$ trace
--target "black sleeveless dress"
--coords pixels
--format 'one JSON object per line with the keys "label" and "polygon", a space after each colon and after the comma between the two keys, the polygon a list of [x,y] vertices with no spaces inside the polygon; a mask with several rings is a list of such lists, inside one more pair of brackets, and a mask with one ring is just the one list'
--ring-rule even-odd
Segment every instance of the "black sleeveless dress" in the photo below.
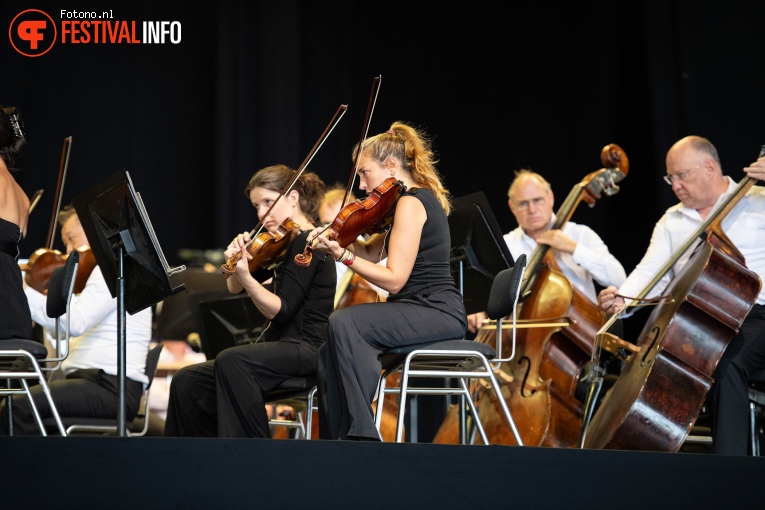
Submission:
{"label": "black sleeveless dress", "polygon": [[4,339],[33,339],[32,321],[28,303],[23,287],[21,272],[18,265],[19,245],[23,237],[22,233],[17,225],[0,218],[0,342]]}

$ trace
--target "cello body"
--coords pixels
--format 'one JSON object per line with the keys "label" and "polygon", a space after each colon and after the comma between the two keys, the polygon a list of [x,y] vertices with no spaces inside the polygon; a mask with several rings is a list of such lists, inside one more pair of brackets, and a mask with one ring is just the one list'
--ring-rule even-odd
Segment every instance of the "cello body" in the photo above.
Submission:
{"label": "cello body", "polygon": [[[516,350],[513,360],[502,365],[503,394],[525,446],[572,447],[576,444],[582,423],[583,405],[575,396],[576,385],[589,358],[596,332],[606,321],[605,313],[592,303],[561,273],[550,254],[538,272],[529,297],[517,312],[520,322],[542,317],[550,318],[567,317],[570,325],[517,329]],[[490,442],[496,444],[516,445],[516,441],[504,420],[500,405],[492,392],[478,391],[479,415]],[[493,327],[481,331],[475,340],[495,345]],[[503,335],[503,357],[509,357],[512,346],[511,330],[504,330]],[[439,442],[456,442],[456,435],[448,434],[444,428],[437,437]]]}
{"label": "cello body", "polygon": [[670,284],[665,294],[671,295],[671,300],[657,307],[650,316],[638,340],[639,352],[630,360],[594,415],[587,432],[584,447],[591,448],[667,451],[677,451],[683,444],[700,411],[707,393],[713,382],[712,375],[725,350],[754,304],[761,286],[760,278],[745,266],[741,255],[724,235],[711,232]]}

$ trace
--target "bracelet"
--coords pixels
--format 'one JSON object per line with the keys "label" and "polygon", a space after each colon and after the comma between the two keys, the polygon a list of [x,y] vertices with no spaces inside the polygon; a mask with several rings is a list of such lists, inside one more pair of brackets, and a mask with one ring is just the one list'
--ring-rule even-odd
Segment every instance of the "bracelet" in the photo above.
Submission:
{"label": "bracelet", "polygon": [[[343,263],[353,256],[355,258],[355,254],[349,250],[348,249],[344,249],[340,256],[334,260],[337,262],[343,262]],[[346,264],[349,265],[351,264]]]}
{"label": "bracelet", "polygon": [[344,260],[342,260],[342,263],[347,266],[351,266],[354,262],[356,257],[355,253],[354,253],[347,250],[345,251],[349,254],[348,257]]}

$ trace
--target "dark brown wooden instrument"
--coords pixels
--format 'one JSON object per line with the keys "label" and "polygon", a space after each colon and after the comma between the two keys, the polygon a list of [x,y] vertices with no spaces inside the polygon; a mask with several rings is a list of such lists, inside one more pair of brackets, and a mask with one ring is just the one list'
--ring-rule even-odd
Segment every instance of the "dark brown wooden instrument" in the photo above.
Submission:
{"label": "dark brown wooden instrument", "polygon": [[643,298],[689,249],[696,249],[663,293],[667,297],[651,314],[638,339],[639,352],[630,359],[614,385],[605,396],[587,428],[583,444],[585,448],[676,451],[681,447],[697,418],[713,380],[712,375],[725,350],[753,306],[761,288],[760,278],[746,267],[744,257],[723,232],[721,222],[756,181],[745,177],[736,190],[704,223],[694,236],[680,248],[637,298]]}
{"label": "dark brown wooden instrument", "polygon": [[[361,235],[371,235],[384,232],[391,226],[396,204],[400,196],[406,188],[402,182],[391,177],[387,179],[366,197],[351,203],[341,209],[334,221],[328,228],[327,239],[336,240],[340,246],[344,248],[352,243]],[[307,243],[303,253],[296,255],[295,262],[303,267],[309,265],[312,258],[312,252],[318,238],[314,238],[311,242]]]}
{"label": "dark brown wooden instrument", "polygon": [[[292,241],[300,233],[300,226],[288,218],[274,231],[264,231],[259,234],[246,245],[247,252],[251,257],[248,262],[248,270],[252,273],[259,269],[271,269],[281,262]],[[236,271],[236,264],[241,258],[241,252],[236,252],[221,268],[228,276]]]}
{"label": "dark brown wooden instrument", "polygon": [[[560,270],[548,245],[539,245],[532,254],[524,276],[521,293],[527,298],[517,310],[516,333],[517,348],[513,360],[502,365],[499,377],[506,391],[506,400],[524,444],[531,446],[575,446],[581,425],[583,405],[573,396],[583,367],[589,359],[596,333],[606,320],[606,315],[570,283]],[[627,176],[629,164],[626,154],[618,145],[610,144],[601,150],[602,169],[588,175],[574,187],[558,211],[552,229],[560,229],[568,222],[578,204],[583,200],[592,206],[604,194],[611,196],[619,190],[616,184]],[[499,403],[492,392],[484,392],[479,385],[475,393],[482,422],[491,444],[517,444],[506,424]],[[433,442],[458,443],[456,408],[451,410]],[[475,340],[495,344],[495,325],[481,327]],[[510,357],[512,345],[511,330],[506,330],[503,340],[503,358]]]}

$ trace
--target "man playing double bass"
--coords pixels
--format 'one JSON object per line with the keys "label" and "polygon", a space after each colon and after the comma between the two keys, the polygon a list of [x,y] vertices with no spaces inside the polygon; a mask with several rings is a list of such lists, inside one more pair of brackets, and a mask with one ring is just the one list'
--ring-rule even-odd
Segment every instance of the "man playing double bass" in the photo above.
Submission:
{"label": "man playing double bass", "polygon": [[[667,175],[663,178],[672,188],[680,203],[669,208],[655,226],[648,249],[641,261],[621,286],[611,286],[601,291],[598,298],[602,308],[610,313],[617,313],[625,308],[624,296],[638,296],[684,243],[699,230],[705,221],[737,187],[737,183],[723,174],[717,150],[709,140],[698,136],[688,136],[675,143],[668,152],[666,158]],[[755,303],[738,332],[728,345],[713,375],[714,382],[709,393],[708,402],[712,419],[713,451],[720,454],[747,455],[749,418],[748,391],[748,375],[765,367],[765,288],[761,288]],[[765,273],[765,209],[765,188],[752,186],[721,222],[723,231],[744,257],[747,268],[762,278]],[[644,297],[649,298],[659,296],[692,255],[693,249],[689,249]],[[765,180],[765,157],[761,157],[744,171],[750,179]]]}
{"label": "man playing double bass", "polygon": [[[516,258],[523,254],[530,256],[538,244],[549,245],[561,270],[568,280],[593,303],[597,305],[597,296],[593,280],[603,287],[621,285],[627,275],[622,265],[609,251],[602,239],[589,227],[568,221],[561,230],[551,230],[551,226],[556,220],[553,212],[554,198],[550,183],[539,174],[527,169],[517,171],[508,191],[508,205],[518,224],[517,228],[505,235],[504,238],[513,257]],[[469,315],[469,330],[474,333],[486,317],[484,313]]]}

